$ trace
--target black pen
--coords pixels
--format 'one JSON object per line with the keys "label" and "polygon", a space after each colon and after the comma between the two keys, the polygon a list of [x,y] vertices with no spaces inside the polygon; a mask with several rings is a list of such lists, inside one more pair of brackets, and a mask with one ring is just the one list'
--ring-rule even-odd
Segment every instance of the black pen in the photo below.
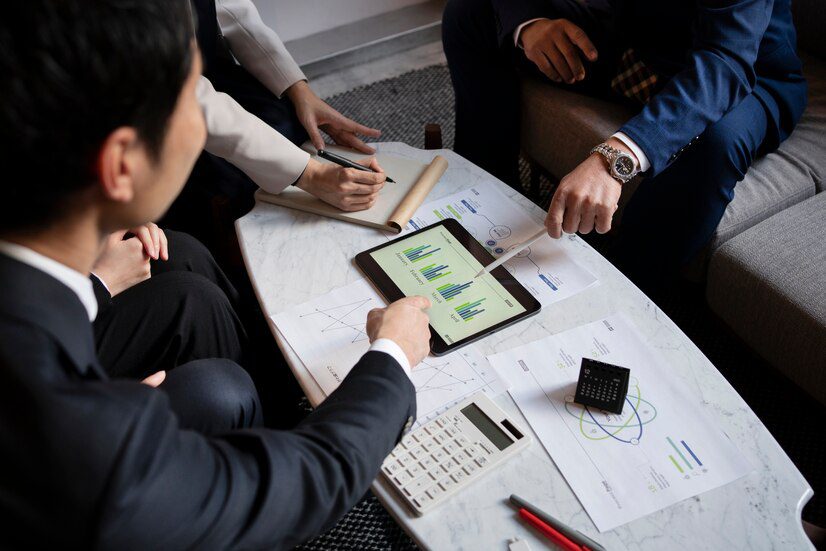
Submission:
{"label": "black pen", "polygon": [[[344,167],[356,169],[362,171],[372,172],[375,173],[375,171],[369,168],[354,162],[346,158],[324,150],[318,150],[318,155],[319,157]],[[388,177],[386,177],[386,182],[395,183],[395,181]]]}
{"label": "black pen", "polygon": [[511,503],[520,508],[524,508],[572,541],[579,545],[583,545],[593,551],[606,551],[603,546],[576,530],[568,526],[514,494],[511,494],[510,499]]}

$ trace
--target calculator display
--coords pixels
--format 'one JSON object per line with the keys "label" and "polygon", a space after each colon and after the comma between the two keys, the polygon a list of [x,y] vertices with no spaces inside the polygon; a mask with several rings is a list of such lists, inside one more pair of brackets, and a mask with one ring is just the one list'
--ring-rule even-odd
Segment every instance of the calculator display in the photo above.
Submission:
{"label": "calculator display", "polygon": [[475,425],[477,429],[493,443],[499,450],[503,450],[510,446],[514,441],[489,418],[479,407],[472,403],[461,410],[461,412],[470,421]]}

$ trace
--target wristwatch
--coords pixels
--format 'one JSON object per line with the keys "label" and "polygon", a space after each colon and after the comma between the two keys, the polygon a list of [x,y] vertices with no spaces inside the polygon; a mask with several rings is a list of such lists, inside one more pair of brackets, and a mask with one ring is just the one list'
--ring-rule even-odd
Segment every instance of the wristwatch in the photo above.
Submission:
{"label": "wristwatch", "polygon": [[636,161],[632,156],[611,146],[606,143],[602,143],[594,147],[589,154],[598,153],[604,157],[608,164],[608,169],[611,176],[622,184],[626,183],[633,178],[640,172]]}

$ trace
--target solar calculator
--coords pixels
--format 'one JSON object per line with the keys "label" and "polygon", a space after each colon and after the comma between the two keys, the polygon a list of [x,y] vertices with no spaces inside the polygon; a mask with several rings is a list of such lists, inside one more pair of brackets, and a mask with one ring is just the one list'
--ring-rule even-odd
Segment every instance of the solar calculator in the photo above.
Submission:
{"label": "solar calculator", "polygon": [[480,478],[529,445],[532,438],[522,430],[486,395],[480,392],[448,410],[438,417],[406,435],[384,462],[382,468],[383,475],[416,513],[421,514],[435,507]]}

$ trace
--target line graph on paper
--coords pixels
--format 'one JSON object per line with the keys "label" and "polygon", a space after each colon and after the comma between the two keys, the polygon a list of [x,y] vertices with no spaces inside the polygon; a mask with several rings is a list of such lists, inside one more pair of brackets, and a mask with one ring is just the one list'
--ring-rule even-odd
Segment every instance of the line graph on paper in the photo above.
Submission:
{"label": "line graph on paper", "polygon": [[322,321],[316,328],[322,335],[335,332],[346,334],[352,343],[369,340],[366,331],[366,322],[367,312],[377,306],[372,297],[340,305],[323,308],[315,307],[312,311],[299,315],[300,319],[313,318],[313,321]]}
{"label": "line graph on paper", "polygon": [[506,385],[490,365],[486,358],[473,347],[469,347],[441,357],[428,357],[412,370],[411,377],[417,392],[417,415],[419,423],[436,416],[470,395],[482,391],[494,397],[506,390]]}
{"label": "line graph on paper", "polygon": [[[386,303],[367,281],[362,279],[273,316],[273,322],[326,395],[332,393],[370,347],[369,338],[366,332],[367,313],[374,308],[384,307]],[[417,409],[419,421],[433,417],[468,396],[481,390],[493,397],[505,391],[507,386],[478,349],[472,345],[440,357],[429,356],[411,370],[411,379],[417,391]],[[459,299],[462,286],[444,292]],[[415,253],[423,257],[428,251]],[[421,263],[429,264],[424,258]]]}

